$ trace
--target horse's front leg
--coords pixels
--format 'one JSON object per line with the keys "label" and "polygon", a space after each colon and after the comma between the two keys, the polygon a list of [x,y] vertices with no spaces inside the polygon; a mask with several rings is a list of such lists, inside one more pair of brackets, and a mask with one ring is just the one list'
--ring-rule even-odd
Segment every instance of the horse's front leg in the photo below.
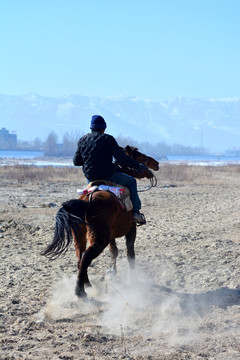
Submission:
{"label": "horse's front leg", "polygon": [[134,245],[136,237],[136,224],[133,224],[132,228],[131,229],[126,235],[126,236],[127,256],[130,267],[130,269],[134,269],[135,267],[135,254]]}
{"label": "horse's front leg", "polygon": [[118,255],[118,248],[117,248],[115,239],[111,239],[109,245],[111,258],[112,262],[112,266],[110,270],[106,272],[108,273],[106,274],[110,274],[114,276],[118,273],[117,272],[116,262]]}

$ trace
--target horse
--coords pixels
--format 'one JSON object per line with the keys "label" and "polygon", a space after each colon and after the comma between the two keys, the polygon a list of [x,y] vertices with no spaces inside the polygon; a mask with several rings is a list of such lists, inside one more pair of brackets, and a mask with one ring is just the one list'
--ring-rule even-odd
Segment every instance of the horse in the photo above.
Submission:
{"label": "horse", "polygon": [[136,170],[121,166],[122,165],[116,164],[117,168],[117,170],[126,174],[134,177],[138,179],[145,178],[151,179],[153,176],[152,172],[148,170],[151,169],[155,171],[159,171],[159,162],[153,158],[144,154],[139,151],[137,147],[135,147],[127,145],[126,147],[122,148],[126,155],[139,162],[140,163],[144,164],[147,168],[146,170],[139,173]]}
{"label": "horse", "polygon": [[[79,297],[87,297],[85,286],[91,286],[88,276],[88,268],[92,261],[102,253],[105,248],[109,245],[112,264],[111,272],[116,275],[117,271],[116,262],[118,254],[118,250],[115,239],[124,236],[126,237],[127,255],[130,269],[134,269],[135,265],[135,254],[134,245],[136,237],[136,223],[133,222],[132,211],[128,211],[119,205],[119,199],[111,192],[102,190],[93,192],[89,196],[84,194],[78,199],[74,199],[64,202],[57,213],[53,240],[41,254],[47,256],[52,259],[55,259],[66,251],[74,238],[75,249],[78,262],[78,273],[75,294]],[[158,162],[154,159],[143,154],[136,148],[128,146],[123,150],[136,160],[143,162],[150,167],[158,170]],[[87,241],[90,243],[87,248]]]}
{"label": "horse", "polygon": [[155,171],[159,170],[159,162],[153,158],[144,154],[139,151],[137,147],[134,147],[127,145],[123,150],[126,154],[127,155],[133,159],[145,165],[146,167],[151,169]]}

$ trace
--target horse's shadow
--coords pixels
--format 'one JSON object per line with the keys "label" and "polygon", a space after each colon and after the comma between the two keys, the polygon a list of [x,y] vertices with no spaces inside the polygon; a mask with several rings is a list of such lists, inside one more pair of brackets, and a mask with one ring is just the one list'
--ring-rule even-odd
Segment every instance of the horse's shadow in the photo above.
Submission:
{"label": "horse's shadow", "polygon": [[178,298],[181,309],[187,316],[193,313],[197,313],[199,316],[203,316],[208,313],[212,311],[213,307],[218,307],[224,309],[230,306],[240,305],[240,289],[232,289],[225,287],[219,289],[213,290],[208,291],[203,293],[193,293],[193,294],[177,292],[169,288],[161,286],[154,286],[157,288],[163,293],[174,296]]}

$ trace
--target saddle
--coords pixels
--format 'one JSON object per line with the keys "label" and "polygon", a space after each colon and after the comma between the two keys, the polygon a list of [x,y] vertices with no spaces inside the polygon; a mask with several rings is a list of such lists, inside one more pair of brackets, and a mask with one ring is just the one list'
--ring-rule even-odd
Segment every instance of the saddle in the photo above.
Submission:
{"label": "saddle", "polygon": [[[128,188],[123,186],[109,181],[103,180],[94,180],[88,184],[87,189],[90,189],[91,187],[103,185],[118,187],[119,187],[124,190],[124,191],[120,193],[120,195],[116,198],[119,200],[120,204],[121,207],[126,209],[126,211],[129,211],[133,209],[132,201],[131,201],[130,197],[130,193]],[[99,191],[103,191],[101,190],[99,189]]]}

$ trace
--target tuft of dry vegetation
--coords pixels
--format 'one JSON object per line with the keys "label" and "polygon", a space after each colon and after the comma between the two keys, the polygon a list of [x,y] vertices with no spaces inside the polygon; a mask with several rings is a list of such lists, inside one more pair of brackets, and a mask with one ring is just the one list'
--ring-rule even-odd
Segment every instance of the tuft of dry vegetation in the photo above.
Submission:
{"label": "tuft of dry vegetation", "polygon": [[[212,166],[188,165],[184,163],[180,164],[173,164],[165,163],[160,165],[160,170],[155,173],[159,184],[164,183],[178,184],[185,183],[206,184],[227,182],[230,177],[237,180],[240,174],[240,166],[236,164],[237,165]],[[19,184],[29,182],[35,183],[46,182],[84,182],[86,181],[81,168],[69,167],[56,167],[52,166],[42,167],[30,165],[16,165],[12,166],[5,166],[1,167],[0,176],[1,181],[15,182]]]}

